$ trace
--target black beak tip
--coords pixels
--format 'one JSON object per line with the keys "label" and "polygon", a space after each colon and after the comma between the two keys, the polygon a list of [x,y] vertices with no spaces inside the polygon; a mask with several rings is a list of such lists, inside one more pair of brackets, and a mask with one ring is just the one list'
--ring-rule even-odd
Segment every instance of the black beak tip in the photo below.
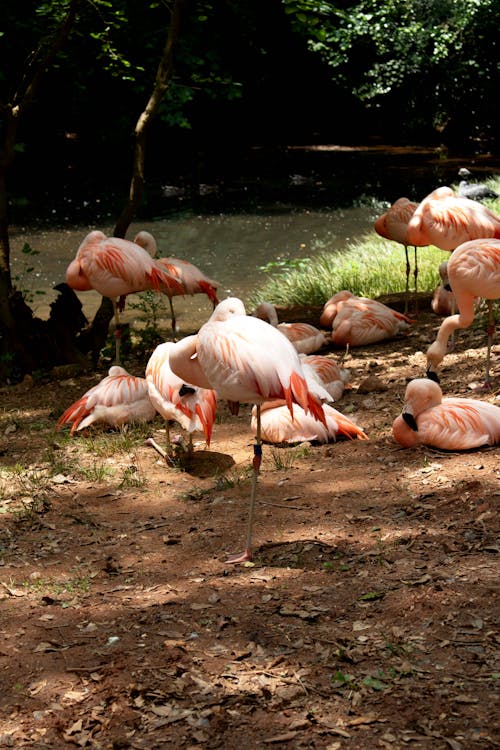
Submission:
{"label": "black beak tip", "polygon": [[415,419],[413,415],[407,412],[403,412],[402,417],[405,422],[412,430],[416,432],[418,431],[418,427]]}
{"label": "black beak tip", "polygon": [[428,370],[427,369],[426,376],[427,378],[439,384],[440,382],[438,375],[434,371]]}

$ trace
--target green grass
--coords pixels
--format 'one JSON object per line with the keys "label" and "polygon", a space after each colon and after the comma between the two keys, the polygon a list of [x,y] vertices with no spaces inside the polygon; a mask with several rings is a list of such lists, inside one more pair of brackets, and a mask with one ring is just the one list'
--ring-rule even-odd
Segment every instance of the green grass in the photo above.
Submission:
{"label": "green grass", "polygon": [[[346,289],[357,295],[374,298],[391,293],[405,292],[406,261],[403,245],[369,234],[358,243],[349,245],[342,251],[321,250],[318,255],[298,264],[291,263],[289,267],[278,269],[272,264],[267,268],[274,276],[253,294],[249,304],[255,306],[260,302],[266,300],[278,305],[322,305],[336,292]],[[438,268],[440,261],[449,259],[449,254],[434,247],[417,248],[419,291],[431,291],[440,283]],[[410,246],[409,253],[412,265],[409,290],[413,289],[413,274],[414,250]]]}

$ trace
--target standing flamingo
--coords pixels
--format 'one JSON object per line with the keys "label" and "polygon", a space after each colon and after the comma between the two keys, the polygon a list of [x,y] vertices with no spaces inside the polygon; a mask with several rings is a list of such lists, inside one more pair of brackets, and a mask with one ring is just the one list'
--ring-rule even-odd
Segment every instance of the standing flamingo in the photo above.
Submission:
{"label": "standing flamingo", "polygon": [[[328,404],[322,404],[326,419],[326,424],[320,422],[296,404],[292,416],[284,400],[277,399],[263,403],[261,409],[261,437],[263,441],[275,444],[287,443],[292,444],[305,441],[312,441],[320,443],[326,443],[341,436],[351,439],[357,438],[364,440],[369,439],[364,431],[350,419]],[[253,406],[251,425],[253,434],[257,435],[257,407]]]}
{"label": "standing flamingo", "polygon": [[479,202],[462,197],[457,196],[451,188],[443,186],[435,190],[422,200],[408,223],[407,238],[409,244],[424,245],[432,245],[446,251],[452,251],[461,244],[470,240],[484,238],[500,238],[500,217]]}
{"label": "standing flamingo", "polygon": [[[404,312],[406,315],[408,311],[409,295],[409,279],[411,267],[408,252],[408,245],[407,232],[408,224],[419,204],[411,201],[405,197],[401,197],[396,202],[392,204],[384,214],[377,218],[374,224],[375,231],[382,237],[402,244],[405,250],[406,266],[405,305]],[[414,288],[415,312],[417,312],[417,286],[418,272],[417,245],[422,246],[422,243],[414,243]]]}
{"label": "standing flamingo", "polygon": [[441,323],[435,342],[427,349],[427,376],[437,378],[437,369],[446,354],[448,339],[454,330],[470,326],[475,316],[474,305],[476,297],[485,298],[488,302],[489,315],[485,381],[485,388],[490,386],[490,353],[495,326],[492,301],[500,297],[500,239],[478,239],[466,242],[456,248],[447,264],[447,272],[450,285],[454,295],[459,314],[449,316]]}
{"label": "standing flamingo", "polygon": [[400,332],[406,330],[414,320],[373,299],[354,296],[350,291],[342,290],[331,297],[325,304],[320,319],[320,324],[326,326],[331,324],[332,328],[331,340],[338,345],[359,346],[377,342],[388,338],[392,338]]}
{"label": "standing flamingo", "polygon": [[214,390],[199,388],[183,381],[172,372],[169,363],[169,355],[174,342],[165,342],[156,347],[149,360],[146,367],[146,379],[152,404],[164,419],[167,439],[167,452],[160,450],[153,440],[149,442],[167,459],[171,451],[169,424],[170,420],[176,421],[189,433],[189,452],[192,453],[192,431],[203,431],[207,446],[210,445],[212,429],[215,419],[217,398]]}
{"label": "standing flamingo", "polygon": [[267,321],[290,340],[298,353],[307,354],[312,354],[328,344],[329,340],[328,335],[311,324],[299,322],[287,323],[278,323],[278,317],[276,309],[274,305],[268,302],[261,302],[257,307],[255,311],[256,317]]}
{"label": "standing flamingo", "polygon": [[[176,329],[176,318],[173,305],[172,296],[206,294],[214,307],[218,304],[217,292],[218,282],[210,279],[196,266],[188,261],[173,257],[157,258],[158,263],[165,266],[169,272],[178,280],[181,286],[181,291],[173,290],[167,293],[170,305],[172,330],[175,341]],[[152,234],[142,229],[134,238],[134,242],[143,247],[154,259],[157,253],[157,245],[156,240]]]}
{"label": "standing flamingo", "polygon": [[132,376],[123,368],[119,366],[112,366],[109,370],[107,376],[64,411],[57,423],[56,429],[60,429],[63,425],[71,424],[70,434],[83,429],[94,423],[104,423],[116,428],[128,423],[150,421],[155,417],[156,411],[149,397],[147,382],[144,378]]}
{"label": "standing flamingo", "polygon": [[106,236],[103,232],[95,230],[89,233],[82,242],[73,261],[69,265],[66,271],[66,283],[76,291],[85,291],[94,289],[102,295],[112,299],[115,319],[116,363],[120,363],[120,329],[119,312],[123,310],[126,295],[151,289],[168,294],[181,290],[181,285],[174,274],[175,269],[158,263],[139,245],[124,239]]}
{"label": "standing flamingo", "polygon": [[421,444],[445,450],[467,450],[487,445],[495,445],[500,443],[500,407],[481,400],[466,398],[443,398],[440,386],[433,381],[425,378],[417,378],[408,383],[405,394],[405,402],[402,413],[394,420],[392,428],[394,439],[404,447],[411,447]]}
{"label": "standing flamingo", "polygon": [[262,456],[261,421],[261,403],[274,399],[283,399],[291,414],[296,403],[322,423],[326,424],[325,414],[320,399],[311,392],[307,385],[298,354],[289,340],[273,327],[260,319],[247,315],[242,301],[236,298],[229,298],[218,304],[210,318],[200,329],[198,334],[184,338],[172,347],[169,358],[171,368],[181,379],[204,388],[212,388],[216,390],[218,397],[237,404],[250,402],[256,404],[256,443],[254,447],[253,476],[249,508],[247,540],[244,552],[230,557],[228,562],[243,562],[252,559],[252,530],[256,487]]}

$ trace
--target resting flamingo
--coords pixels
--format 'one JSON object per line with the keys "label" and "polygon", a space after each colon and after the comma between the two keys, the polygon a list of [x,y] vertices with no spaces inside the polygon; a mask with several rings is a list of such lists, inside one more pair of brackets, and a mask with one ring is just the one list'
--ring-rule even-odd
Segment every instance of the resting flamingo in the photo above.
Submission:
{"label": "resting flamingo", "polygon": [[[171,322],[174,339],[176,334],[176,318],[172,300],[173,296],[201,294],[206,294],[214,307],[219,303],[216,292],[219,284],[209,278],[196,266],[188,261],[173,257],[157,258],[158,263],[165,266],[179,282],[181,290],[167,292],[171,313]],[[134,241],[148,252],[153,259],[157,256],[157,243],[155,237],[149,232],[142,230],[135,236]]]}
{"label": "resting flamingo", "polygon": [[[385,213],[378,217],[374,224],[375,231],[383,238],[397,242],[403,245],[405,251],[406,265],[405,304],[404,313],[408,314],[409,294],[409,279],[411,267],[409,259],[407,233],[408,224],[419,204],[410,200],[405,197],[401,197],[387,209]],[[417,248],[420,243],[414,244],[414,288],[415,312],[417,312],[417,297],[418,271]]]}
{"label": "resting flamingo", "polygon": [[451,290],[447,273],[447,260],[440,263],[438,270],[441,281],[441,284],[434,290],[431,305],[432,310],[438,315],[443,316],[448,316],[454,313],[455,309],[455,301],[453,293]]}
{"label": "resting flamingo", "polygon": [[327,423],[320,399],[310,392],[302,368],[299,356],[290,341],[272,326],[257,318],[247,315],[242,301],[237,298],[229,298],[218,304],[210,318],[200,329],[198,334],[184,338],[172,347],[169,358],[171,368],[181,379],[204,388],[214,388],[219,398],[226,399],[230,404],[253,403],[257,405],[256,416],[257,424],[253,466],[253,478],[249,507],[248,530],[245,550],[240,554],[229,557],[229,562],[243,562],[252,558],[252,529],[256,487],[262,455],[261,438],[261,403],[274,399],[283,399],[292,415],[296,403],[322,423]]}
{"label": "resting flamingo", "polygon": [[[338,436],[352,439],[356,438],[364,440],[369,439],[364,431],[350,419],[328,404],[322,404],[326,419],[326,424],[321,423],[309,413],[305,412],[300,406],[295,405],[292,416],[284,400],[265,401],[261,407],[261,437],[263,441],[275,444],[287,443],[292,444],[305,441],[324,443],[336,440]],[[251,425],[253,434],[257,435],[257,407],[253,406]]]}
{"label": "resting flamingo", "polygon": [[73,261],[69,265],[66,271],[66,283],[76,291],[86,291],[94,289],[102,295],[111,298],[115,317],[116,363],[120,363],[120,327],[119,312],[123,310],[126,295],[147,290],[153,290],[169,294],[181,290],[181,286],[174,274],[174,267],[163,266],[156,261],[140,246],[123,238],[108,237],[101,231],[96,230],[89,233],[82,242]]}
{"label": "resting flamingo", "polygon": [[257,307],[255,311],[256,317],[267,321],[290,340],[298,353],[309,354],[316,352],[329,343],[329,338],[325,332],[320,330],[311,324],[299,322],[287,323],[278,323],[278,317],[276,309],[274,305],[268,302],[261,302]]}
{"label": "resting flamingo", "polygon": [[166,342],[157,346],[148,361],[146,368],[146,379],[152,404],[165,421],[167,450],[165,451],[151,439],[147,441],[165,458],[169,458],[171,451],[171,447],[169,423],[172,420],[178,422],[184,430],[188,431],[189,439],[188,453],[193,450],[192,435],[193,431],[203,431],[207,446],[210,445],[213,424],[215,420],[217,399],[215,391],[211,389],[205,389],[186,383],[175,375],[172,371],[169,364],[169,355],[174,342]]}
{"label": "resting flamingo", "polygon": [[445,450],[468,450],[487,445],[496,445],[500,443],[500,407],[478,399],[464,398],[443,398],[440,386],[434,381],[424,378],[417,378],[408,383],[405,394],[405,402],[402,413],[394,420],[392,428],[394,439],[404,447],[411,447],[421,444]]}
{"label": "resting flamingo", "polygon": [[324,326],[332,325],[331,340],[338,345],[360,346],[378,342],[385,339],[391,338],[404,331],[414,322],[411,318],[373,299],[356,296],[349,291],[342,290],[331,297],[325,304],[320,319],[320,324]]}
{"label": "resting flamingo", "polygon": [[437,369],[446,355],[448,339],[454,330],[470,326],[474,319],[475,313],[474,305],[477,297],[487,299],[489,313],[485,379],[484,387],[490,387],[490,355],[494,329],[493,300],[500,298],[500,239],[478,239],[466,242],[456,248],[447,264],[447,274],[459,313],[445,318],[440,327],[436,339],[427,350],[427,376],[437,378]]}
{"label": "resting flamingo", "polygon": [[467,241],[480,238],[500,238],[500,217],[481,203],[467,198],[457,196],[451,188],[444,186],[435,190],[423,199],[415,211],[408,224],[407,233],[407,240],[409,244],[424,245],[432,245],[446,251],[453,251],[461,244]]}
{"label": "resting flamingo", "polygon": [[133,422],[145,422],[153,420],[156,415],[156,410],[150,400],[146,379],[130,375],[124,368],[115,365],[110,368],[107,376],[89,390],[79,399],[66,409],[57,422],[56,429],[60,429],[63,425],[71,424],[70,435],[95,423],[107,424],[115,428]]}
{"label": "resting flamingo", "polygon": [[334,401],[339,400],[342,396],[346,387],[350,388],[348,381],[350,377],[350,370],[342,367],[330,357],[322,355],[316,354],[307,355],[301,354],[300,357],[305,374],[308,382],[315,379],[322,385]]}

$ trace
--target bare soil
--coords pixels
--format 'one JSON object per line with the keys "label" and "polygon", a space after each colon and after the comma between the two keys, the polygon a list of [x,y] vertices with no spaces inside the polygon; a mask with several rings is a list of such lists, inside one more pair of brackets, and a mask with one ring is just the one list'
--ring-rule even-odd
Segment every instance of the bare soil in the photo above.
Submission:
{"label": "bare soil", "polygon": [[[147,434],[164,441],[161,418],[144,428],[121,433],[96,430],[71,438],[53,430],[58,415],[106,372],[58,381],[33,381],[1,390],[0,439],[0,676],[0,747],[121,749],[194,748],[274,748],[476,750],[500,747],[498,696],[498,543],[499,448],[449,454],[424,447],[404,450],[392,440],[391,425],[400,410],[407,380],[425,373],[424,352],[441,320],[424,310],[406,338],[351,351],[345,359],[352,385],[337,406],[364,427],[370,440],[292,447],[265,446],[255,523],[255,559],[250,565],[227,565],[226,554],[244,547],[252,452],[248,405],[234,418],[222,406],[209,451],[199,442],[191,463],[170,467],[143,441]],[[441,381],[445,395],[471,396],[470,383],[484,380],[484,318],[478,316],[478,326],[458,334],[456,350],[446,358]],[[499,404],[500,346],[493,347],[492,390],[474,395]]]}

